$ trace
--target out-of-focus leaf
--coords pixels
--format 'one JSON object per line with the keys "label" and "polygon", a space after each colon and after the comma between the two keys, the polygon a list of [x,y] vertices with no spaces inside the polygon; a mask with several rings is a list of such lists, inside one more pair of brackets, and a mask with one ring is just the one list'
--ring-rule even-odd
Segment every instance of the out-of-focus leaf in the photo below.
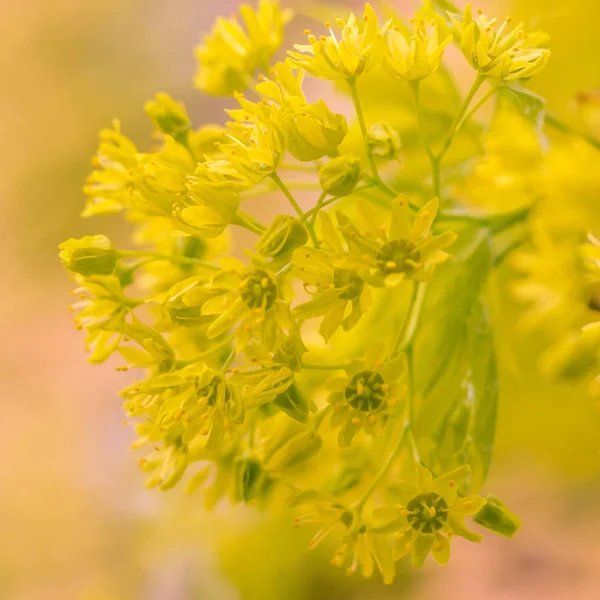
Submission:
{"label": "out-of-focus leaf", "polygon": [[542,97],[527,89],[522,87],[517,84],[505,85],[500,91],[503,96],[511,99],[521,114],[528,120],[533,123],[538,130],[541,130],[544,124],[546,100]]}
{"label": "out-of-focus leaf", "polygon": [[491,252],[488,235],[484,230],[474,236],[464,233],[452,262],[440,269],[429,286],[422,314],[421,323],[416,335],[413,354],[415,409],[415,428],[419,449],[427,466],[435,472],[444,472],[467,462],[472,468],[471,491],[478,490],[487,476],[493,442],[498,398],[496,362],[488,316],[482,296],[485,283],[491,264]]}

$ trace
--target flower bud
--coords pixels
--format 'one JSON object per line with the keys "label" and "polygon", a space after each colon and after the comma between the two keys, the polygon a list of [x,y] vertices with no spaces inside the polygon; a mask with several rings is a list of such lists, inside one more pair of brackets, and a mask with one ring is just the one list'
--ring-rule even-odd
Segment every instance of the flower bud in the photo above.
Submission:
{"label": "flower bud", "polygon": [[288,139],[290,153],[297,159],[301,161],[309,161],[316,160],[334,152],[346,136],[348,129],[345,117],[331,112],[322,99],[317,103],[304,105],[297,109],[284,109],[280,115],[281,122]]}
{"label": "flower bud", "polygon": [[486,499],[486,503],[473,518],[473,521],[491,531],[507,537],[513,537],[521,527],[521,519],[511,511],[497,498],[489,495]]}
{"label": "flower bud", "polygon": [[70,271],[77,273],[85,277],[90,277],[96,275],[110,275],[114,272],[117,262],[118,254],[109,238],[103,235],[97,235],[95,236],[88,236],[78,239],[71,238],[59,246],[60,251],[59,255],[65,268]]}
{"label": "flower bud", "polygon": [[237,457],[234,462],[234,472],[233,481],[234,487],[233,492],[234,500],[246,502],[259,496],[261,492],[261,484],[265,482],[266,475],[262,469],[260,462],[256,459],[251,457]]}
{"label": "flower bud", "polygon": [[206,284],[208,280],[202,276],[192,276],[176,284],[168,291],[163,308],[165,314],[174,324],[189,327],[200,326],[206,323],[208,319],[200,313],[202,305],[216,295]]}
{"label": "flower bud", "polygon": [[190,121],[184,106],[182,104],[175,101],[166,93],[160,93],[156,95],[156,100],[151,100],[146,103],[145,108],[145,112],[150,118],[157,129],[164,134],[169,135],[179,141],[190,131]]}
{"label": "flower bud", "polygon": [[378,123],[371,126],[368,133],[367,140],[370,151],[373,155],[383,158],[394,158],[401,148],[401,140],[399,132],[386,123]]}
{"label": "flower bud", "polygon": [[305,226],[297,219],[288,215],[278,215],[266,231],[264,232],[256,246],[258,252],[265,256],[274,257],[280,257],[290,254],[295,249],[305,244],[308,239],[308,234]]}
{"label": "flower bud", "polygon": [[321,168],[319,174],[320,183],[323,191],[333,196],[345,196],[351,193],[355,188],[360,178],[360,159],[350,156],[342,156],[333,159]]}

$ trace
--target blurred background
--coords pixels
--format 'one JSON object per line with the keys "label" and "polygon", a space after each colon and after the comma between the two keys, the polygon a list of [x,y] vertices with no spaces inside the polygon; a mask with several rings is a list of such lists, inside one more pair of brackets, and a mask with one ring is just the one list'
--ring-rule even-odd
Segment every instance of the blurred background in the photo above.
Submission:
{"label": "blurred background", "polygon": [[[511,305],[506,297],[498,322],[499,346],[507,351],[519,344],[519,370],[502,373],[502,399],[496,456],[486,489],[502,497],[523,518],[524,528],[514,541],[488,535],[482,546],[456,543],[448,568],[426,567],[421,573],[402,572],[393,587],[346,577],[320,557],[306,552],[308,532],[293,530],[287,521],[270,520],[250,509],[222,510],[206,516],[198,497],[186,497],[180,489],[165,494],[145,489],[130,446],[133,433],[124,425],[117,390],[127,385],[126,375],[85,363],[82,334],[75,330],[68,310],[71,284],[57,258],[57,245],[66,238],[101,232],[126,240],[127,230],[117,219],[81,221],[82,188],[97,141],[97,131],[118,116],[125,132],[143,149],[153,144],[142,104],[159,90],[185,102],[195,124],[222,120],[223,101],[201,97],[190,84],[195,67],[193,49],[218,13],[227,16],[240,4],[237,0],[99,0],[4,0],[0,7],[0,66],[3,88],[0,97],[0,253],[4,257],[0,288],[0,403],[0,599],[5,600],[233,600],[444,599],[483,600],[557,599],[596,600],[600,597],[600,427],[597,410],[581,388],[550,386],[533,375],[534,353],[513,336]],[[531,87],[548,98],[551,110],[567,118],[576,92],[600,87],[597,0],[497,0],[478,3],[488,14],[511,15],[551,34],[553,59]],[[391,0],[405,14],[415,8],[410,0]],[[291,29],[303,29],[302,18]]]}

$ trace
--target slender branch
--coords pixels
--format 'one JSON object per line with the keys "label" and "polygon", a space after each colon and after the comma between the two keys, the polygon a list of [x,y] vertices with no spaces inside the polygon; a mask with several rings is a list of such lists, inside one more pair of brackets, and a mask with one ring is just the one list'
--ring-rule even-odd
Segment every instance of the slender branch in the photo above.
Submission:
{"label": "slender branch", "polygon": [[477,112],[489,99],[499,91],[500,86],[495,86],[490,88],[490,89],[475,105],[464,117],[457,126],[456,131],[459,131]]}
{"label": "slender branch", "polygon": [[490,219],[489,224],[491,229],[494,234],[500,233],[511,227],[524,221],[529,215],[531,211],[531,206],[525,206],[510,213]]}
{"label": "slender branch", "polygon": [[233,219],[232,223],[260,235],[266,231],[267,227],[260,223],[249,214],[244,211],[238,209]]}
{"label": "slender branch", "polygon": [[471,102],[485,79],[485,76],[478,74],[470,90],[464,100],[451,126],[447,137],[440,152],[437,157],[440,162],[447,152],[451,145],[459,124],[466,112]]}
{"label": "slender branch", "polygon": [[395,198],[399,195],[379,177],[374,177],[370,180],[373,185],[377,187],[383,191],[392,198]]}
{"label": "slender branch", "polygon": [[368,488],[355,506],[356,511],[360,513],[367,501],[379,485],[382,479],[386,476],[402,446],[405,436],[409,429],[407,424],[403,429],[389,455],[382,467],[375,476]]}
{"label": "slender branch", "polygon": [[310,210],[306,211],[300,221],[305,221],[310,217],[314,215],[320,210],[334,202],[345,198],[350,197],[364,190],[368,189],[372,187],[372,185],[366,185],[355,189],[350,195],[346,196],[337,196],[331,197],[326,200],[322,201],[320,205],[318,204]]}
{"label": "slender branch", "polygon": [[565,122],[553,114],[547,113],[545,117],[545,123],[566,134],[575,136],[581,138],[594,148],[600,151],[600,140],[599,140],[585,132],[583,132]]}
{"label": "slender branch", "polygon": [[221,368],[221,372],[226,372],[234,360],[236,356],[236,350],[234,347],[223,364]]}
{"label": "slender branch", "polygon": [[[305,214],[299,204],[281,179],[275,171],[270,176],[281,190],[302,221],[305,221]],[[314,228],[311,223],[305,222],[306,227],[313,243],[315,247],[319,247],[319,243],[315,233]]]}
{"label": "slender branch", "polygon": [[176,367],[181,368],[201,361],[208,356],[225,347],[232,343],[234,339],[234,335],[230,337],[228,337],[221,342],[191,359],[181,359],[176,361]]}
{"label": "slender branch", "polygon": [[499,267],[513,252],[524,244],[524,240],[516,240],[510,244],[496,256],[493,260],[493,268]]}
{"label": "slender branch", "polygon": [[277,185],[296,212],[301,219],[304,215],[304,214],[300,206],[290,191],[275,171],[270,176],[271,178]]}
{"label": "slender branch", "polygon": [[219,270],[218,266],[196,258],[177,255],[165,254],[148,251],[119,251],[119,256],[126,258],[148,258],[156,261],[161,260],[169,261],[178,264],[184,264],[197,266],[207,268],[213,270]]}
{"label": "slender branch", "polygon": [[[314,227],[319,210],[323,207],[323,204],[328,194],[327,192],[323,191],[320,196],[314,208],[314,211],[308,220],[309,223]],[[304,219],[306,219],[307,212],[304,215]]]}
{"label": "slender branch", "polygon": [[351,363],[345,363],[331,364],[319,363],[303,362],[301,366],[305,369],[316,370],[343,370],[353,365]]}
{"label": "slender branch", "polygon": [[413,291],[410,303],[409,312],[400,331],[393,348],[391,355],[393,357],[408,349],[412,342],[415,334],[424,300],[427,285],[423,282],[415,282],[413,286]]}
{"label": "slender branch", "polygon": [[326,416],[327,416],[333,411],[333,407],[330,403],[323,408],[318,411],[314,416],[311,422],[312,427],[316,432],[319,429]]}
{"label": "slender branch", "polygon": [[367,155],[371,168],[373,176],[380,181],[380,178],[376,164],[368,143],[368,134],[365,120],[357,88],[356,79],[351,78],[347,80],[353,102],[357,116],[359,124],[366,150]]}
{"label": "slender branch", "polygon": [[420,83],[417,79],[411,86],[413,92],[418,120],[421,133],[426,152],[429,158],[432,167],[433,189],[434,196],[439,197],[440,195],[440,158],[434,155],[424,127],[424,119],[420,104],[419,83]]}

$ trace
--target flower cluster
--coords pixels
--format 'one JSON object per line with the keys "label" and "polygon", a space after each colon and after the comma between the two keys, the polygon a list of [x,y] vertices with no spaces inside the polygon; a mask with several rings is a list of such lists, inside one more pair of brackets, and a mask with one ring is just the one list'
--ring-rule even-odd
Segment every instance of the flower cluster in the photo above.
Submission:
{"label": "flower cluster", "polygon": [[[239,19],[220,19],[198,49],[197,87],[206,94],[230,96],[225,125],[193,127],[185,107],[164,93],[145,104],[158,144],[154,151],[143,152],[122,133],[118,122],[103,132],[86,186],[84,216],[123,213],[133,229],[132,248],[117,248],[105,234],[71,239],[60,245],[60,259],[76,282],[75,325],[84,330],[91,363],[119,357],[118,370],[137,373],[122,393],[125,410],[138,435],[135,447],[148,452],[139,462],[149,485],[166,491],[185,479],[190,492],[201,488],[207,509],[224,499],[267,507],[280,503],[298,510],[297,524],[317,524],[313,547],[327,539],[334,541],[333,564],[369,576],[377,569],[386,583],[393,581],[396,561],[410,553],[414,567],[421,567],[429,554],[445,565],[454,534],[478,543],[482,537],[463,524],[466,516],[490,530],[512,537],[519,521],[498,499],[478,496],[489,467],[497,402],[495,357],[488,323],[483,282],[507,254],[498,239],[528,218],[534,203],[526,177],[506,183],[506,174],[519,173],[518,165],[507,166],[502,145],[476,127],[468,128],[472,148],[485,148],[487,155],[445,171],[440,165],[462,126],[478,109],[470,106],[480,85],[490,85],[489,97],[504,90],[524,95],[510,84],[538,73],[549,59],[541,36],[473,14],[468,6],[463,16],[437,14],[427,2],[409,26],[397,15],[382,23],[368,3],[361,15],[326,23],[327,36],[306,32],[308,44],[295,45],[283,62],[273,61],[291,15],[275,0],[260,0],[256,9],[242,5]],[[528,250],[513,256],[524,276],[517,293],[532,304],[527,320],[551,322],[569,337],[571,360],[560,363],[563,371],[599,373],[600,245],[596,237],[548,231],[544,223],[532,217]],[[442,150],[433,148],[431,132],[422,129],[418,144],[405,123],[425,123],[418,83],[444,70],[444,50],[454,41],[476,72],[476,84],[450,119],[431,119]],[[472,198],[490,182],[519,193],[518,211],[471,211],[468,204],[496,208]],[[381,111],[378,102],[364,102],[369,80],[407,88],[410,101],[397,100],[399,110]],[[310,98],[305,76],[335,82],[348,96],[350,111]],[[448,88],[441,102],[455,108],[457,92]],[[531,154],[536,167],[544,158],[536,146]],[[427,163],[427,174],[417,170],[415,156]],[[260,214],[249,209],[260,196]],[[541,167],[529,177],[543,177]]]}

